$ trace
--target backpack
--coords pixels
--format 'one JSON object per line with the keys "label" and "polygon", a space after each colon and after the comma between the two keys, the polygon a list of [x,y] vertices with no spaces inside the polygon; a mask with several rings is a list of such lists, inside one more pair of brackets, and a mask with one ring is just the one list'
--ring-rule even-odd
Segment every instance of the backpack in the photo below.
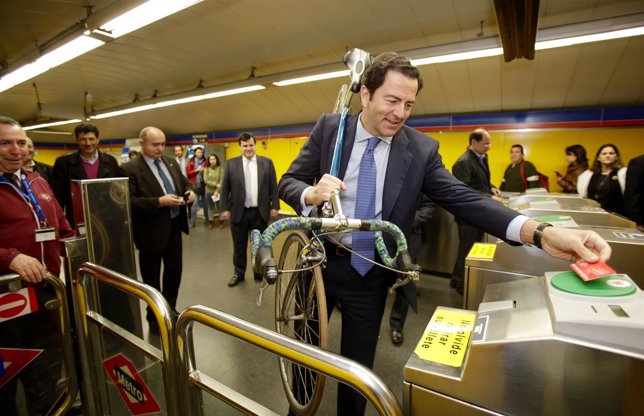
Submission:
{"label": "backpack", "polygon": [[[549,177],[537,171],[539,187],[545,189],[549,192]],[[526,179],[525,174],[525,162],[524,160],[521,164],[520,171],[522,181],[526,189],[528,189],[529,185]]]}

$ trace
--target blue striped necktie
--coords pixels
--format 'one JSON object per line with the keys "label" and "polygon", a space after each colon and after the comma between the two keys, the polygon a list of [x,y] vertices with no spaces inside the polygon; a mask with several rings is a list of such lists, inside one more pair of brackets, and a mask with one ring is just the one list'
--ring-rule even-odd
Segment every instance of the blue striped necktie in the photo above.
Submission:
{"label": "blue striped necktie", "polygon": [[[177,195],[171,180],[166,175],[161,167],[159,158],[153,162],[155,165],[161,178],[165,188],[166,194],[170,194]],[[171,206],[171,218],[174,218],[179,215],[179,206]]]}
{"label": "blue striped necktie", "polygon": [[[370,137],[368,141],[367,147],[364,152],[360,163],[359,170],[356,194],[355,213],[354,217],[357,219],[364,219],[369,220],[375,218],[376,186],[376,165],[374,155],[374,150],[381,140],[377,137]],[[375,240],[373,231],[361,231],[352,233],[352,245],[353,251],[371,260],[374,260]],[[374,265],[370,262],[352,254],[351,259],[351,264],[354,268],[361,276],[365,276]]]}

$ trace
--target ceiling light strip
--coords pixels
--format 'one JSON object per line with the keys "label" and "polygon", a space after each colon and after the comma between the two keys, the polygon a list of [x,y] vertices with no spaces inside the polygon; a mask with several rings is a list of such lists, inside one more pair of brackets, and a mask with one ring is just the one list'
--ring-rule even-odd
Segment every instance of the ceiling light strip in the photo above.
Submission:
{"label": "ceiling light strip", "polygon": [[46,123],[35,125],[23,127],[23,130],[27,131],[41,128],[57,126],[68,124],[77,123],[81,122],[83,120],[77,119],[72,119],[70,120],[66,120],[54,122]]}
{"label": "ceiling light strip", "polygon": [[100,119],[118,116],[126,114],[149,110],[159,108],[199,101],[222,97],[231,95],[240,94],[265,89],[265,87],[261,85],[251,85],[251,86],[221,91],[175,99],[162,101],[155,103],[133,107],[102,113],[100,113],[90,117],[92,119]]}
{"label": "ceiling light strip", "polygon": [[100,25],[99,30],[104,34],[108,34],[112,37],[117,38],[169,16],[198,3],[203,0],[150,0],[143,4],[128,11],[104,24]]}

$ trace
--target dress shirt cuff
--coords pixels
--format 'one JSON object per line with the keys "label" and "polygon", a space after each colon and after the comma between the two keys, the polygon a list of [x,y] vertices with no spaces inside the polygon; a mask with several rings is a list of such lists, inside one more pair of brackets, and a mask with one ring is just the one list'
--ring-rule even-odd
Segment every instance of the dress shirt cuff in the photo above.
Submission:
{"label": "dress shirt cuff", "polygon": [[313,208],[313,205],[306,205],[305,200],[305,196],[310,189],[314,187],[311,186],[307,186],[309,187],[305,188],[301,195],[300,200],[300,206],[302,207],[301,212],[301,216],[305,217],[309,216]]}
{"label": "dress shirt cuff", "polygon": [[506,233],[506,239],[512,241],[523,244],[520,238],[521,230],[523,226],[530,218],[524,215],[519,215],[512,220],[508,226]]}

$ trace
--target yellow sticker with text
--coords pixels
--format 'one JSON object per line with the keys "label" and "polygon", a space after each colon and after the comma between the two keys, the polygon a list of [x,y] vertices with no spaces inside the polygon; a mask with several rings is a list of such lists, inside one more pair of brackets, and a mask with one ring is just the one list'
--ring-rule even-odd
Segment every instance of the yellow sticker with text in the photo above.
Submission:
{"label": "yellow sticker with text", "polygon": [[484,260],[493,260],[497,245],[488,243],[475,243],[472,247],[467,256],[467,258],[477,259]]}
{"label": "yellow sticker with text", "polygon": [[421,359],[438,363],[454,367],[460,367],[463,362],[471,334],[473,329],[477,314],[475,312],[438,307],[435,312],[423,334],[422,338],[414,351]]}

